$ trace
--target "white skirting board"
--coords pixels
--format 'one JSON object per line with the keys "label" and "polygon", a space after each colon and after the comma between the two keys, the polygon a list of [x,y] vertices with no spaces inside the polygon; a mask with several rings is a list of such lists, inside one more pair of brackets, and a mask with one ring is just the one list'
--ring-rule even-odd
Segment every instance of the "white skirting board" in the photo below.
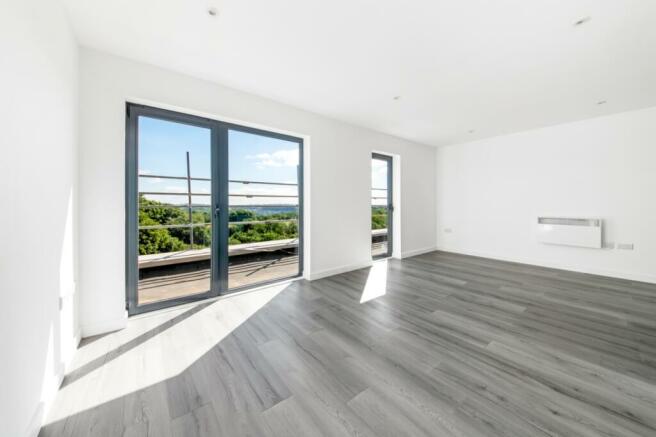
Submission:
{"label": "white skirting board", "polygon": [[547,262],[527,259],[508,257],[500,255],[474,251],[461,250],[440,246],[436,250],[458,254],[474,256],[498,260],[543,267],[551,268],[575,272],[584,273],[608,277],[656,284],[656,275],[637,274],[629,272],[611,271],[600,269],[581,267],[574,268],[568,265],[557,263]]}
{"label": "white skirting board", "polygon": [[364,268],[372,266],[372,261],[368,260],[360,263],[352,264],[324,270],[310,273],[310,275],[306,278],[311,281],[347,272]]}
{"label": "white skirting board", "polygon": [[[364,262],[332,268],[312,273],[305,278],[311,281],[347,272],[372,266],[373,260],[363,261]],[[438,249],[434,246],[422,248],[402,252],[402,258],[406,258],[432,252]]]}
{"label": "white skirting board", "polygon": [[437,246],[430,246],[432,247],[428,247],[417,249],[402,252],[402,258],[406,258],[432,252],[437,250]]}

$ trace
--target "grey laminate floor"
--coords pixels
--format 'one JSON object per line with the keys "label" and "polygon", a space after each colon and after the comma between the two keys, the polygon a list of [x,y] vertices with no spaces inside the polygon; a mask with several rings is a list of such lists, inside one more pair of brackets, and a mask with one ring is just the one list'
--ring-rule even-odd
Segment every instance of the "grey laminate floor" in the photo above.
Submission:
{"label": "grey laminate floor", "polygon": [[378,263],[374,267],[312,282],[301,281],[131,320],[128,329],[83,343],[73,372],[68,375],[41,435],[146,436],[247,435],[312,436],[316,435],[411,436],[656,436],[656,286],[451,254],[436,252],[404,260]]}

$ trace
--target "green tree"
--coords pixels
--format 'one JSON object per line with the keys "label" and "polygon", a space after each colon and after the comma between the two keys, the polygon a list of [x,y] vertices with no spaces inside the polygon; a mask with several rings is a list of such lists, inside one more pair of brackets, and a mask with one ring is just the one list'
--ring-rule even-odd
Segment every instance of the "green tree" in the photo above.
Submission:
{"label": "green tree", "polygon": [[[167,229],[141,229],[139,232],[139,254],[143,255],[183,250],[185,248],[185,244],[177,238],[170,235]],[[144,226],[156,225],[160,223],[149,217],[143,210],[139,212],[139,225]]]}
{"label": "green tree", "polygon": [[385,229],[387,226],[387,209],[384,207],[372,207],[372,225],[371,230],[381,229]]}
{"label": "green tree", "polygon": [[[239,208],[230,210],[229,217],[229,245],[298,238],[298,225],[296,221],[277,221],[299,219],[296,211],[274,213],[270,214],[259,214],[252,210]],[[183,227],[156,229],[141,229],[139,233],[139,253],[143,255],[147,254],[177,251],[189,248],[190,242],[190,230],[187,226]],[[175,205],[156,201],[140,196],[139,201],[139,226],[168,225],[189,225],[189,216],[186,207],[182,205]],[[209,207],[195,208],[191,218],[193,224],[207,224],[193,227],[193,234],[194,248],[202,248],[211,246],[211,225],[212,215]],[[267,223],[248,223],[250,222],[265,222]],[[385,221],[383,217],[382,222],[384,227]]]}

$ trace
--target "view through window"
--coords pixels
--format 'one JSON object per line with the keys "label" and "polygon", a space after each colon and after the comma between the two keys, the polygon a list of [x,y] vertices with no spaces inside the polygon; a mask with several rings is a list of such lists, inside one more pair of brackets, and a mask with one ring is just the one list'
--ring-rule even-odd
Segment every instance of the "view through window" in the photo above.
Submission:
{"label": "view through window", "polygon": [[371,162],[371,249],[373,258],[391,256],[392,250],[392,188],[391,184],[392,170],[392,157],[378,154],[373,154]]}
{"label": "view through window", "polygon": [[[128,285],[128,304],[140,308],[153,309],[183,301],[218,295],[229,291],[299,275],[301,271],[301,250],[302,172],[299,163],[302,157],[302,143],[300,139],[179,114],[153,108],[140,107],[131,127],[137,134],[128,135],[129,150],[133,149],[137,167],[133,171],[136,179],[131,196],[136,199],[136,216],[128,220],[128,237],[138,240],[135,248],[136,256],[128,255],[128,278],[135,277],[134,289]],[[133,262],[136,266],[135,276],[129,273]],[[144,311],[130,307],[131,313]],[[133,184],[128,179],[128,192]]]}
{"label": "view through window", "polygon": [[211,129],[147,117],[139,117],[138,175],[138,234],[139,268],[138,305],[210,291],[210,274],[212,218],[211,209]]}
{"label": "view through window", "polygon": [[298,250],[299,246],[299,197],[298,168],[300,153],[299,143],[236,130],[229,130],[229,288],[237,288],[284,277],[296,276],[299,272]]}

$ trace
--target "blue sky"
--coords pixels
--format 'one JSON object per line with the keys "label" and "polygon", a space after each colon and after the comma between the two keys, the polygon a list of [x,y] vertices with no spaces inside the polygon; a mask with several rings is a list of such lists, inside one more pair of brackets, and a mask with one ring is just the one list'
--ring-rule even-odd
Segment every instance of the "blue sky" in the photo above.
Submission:
{"label": "blue sky", "polygon": [[372,159],[371,187],[377,189],[372,189],[372,205],[386,205],[387,201],[384,199],[373,199],[373,197],[383,197],[387,196],[387,162],[379,159]]}
{"label": "blue sky", "polygon": [[[146,117],[139,117],[139,174],[174,176],[186,176],[186,152],[190,151],[190,168],[192,177],[209,178],[211,171],[211,135],[209,129]],[[295,183],[297,182],[298,144],[291,142],[238,131],[229,131],[229,179]],[[162,192],[186,192],[186,180],[140,178],[139,191]],[[296,187],[231,183],[229,191],[233,194],[296,194]],[[230,197],[230,205],[257,204],[297,204],[297,198],[252,198]],[[387,165],[385,161],[372,159],[371,183],[374,188],[387,188]],[[152,196],[148,197],[154,200],[178,204],[186,203],[186,196]],[[210,183],[202,181],[192,181],[192,191],[198,193],[210,193]],[[194,204],[209,204],[209,196],[195,196],[193,200]],[[372,189],[372,196],[381,197],[386,195],[385,191]],[[385,205],[386,201],[382,199],[372,200],[372,204]]]}
{"label": "blue sky", "polygon": [[[174,176],[186,176],[186,152],[190,151],[190,171],[192,177],[210,178],[211,168],[211,135],[209,129],[145,117],[139,117],[139,174]],[[229,179],[297,183],[297,167],[299,151],[297,143],[236,131],[229,131]],[[140,178],[139,191],[176,192],[186,192],[186,181],[166,179]],[[296,187],[258,185],[230,184],[230,194],[296,194]],[[231,197],[230,204],[296,204],[296,198],[249,198]],[[154,200],[175,203],[186,203],[186,196],[146,196]],[[192,181],[192,191],[199,193],[210,193],[210,182]],[[196,203],[208,204],[209,196],[197,196],[192,200]]]}

